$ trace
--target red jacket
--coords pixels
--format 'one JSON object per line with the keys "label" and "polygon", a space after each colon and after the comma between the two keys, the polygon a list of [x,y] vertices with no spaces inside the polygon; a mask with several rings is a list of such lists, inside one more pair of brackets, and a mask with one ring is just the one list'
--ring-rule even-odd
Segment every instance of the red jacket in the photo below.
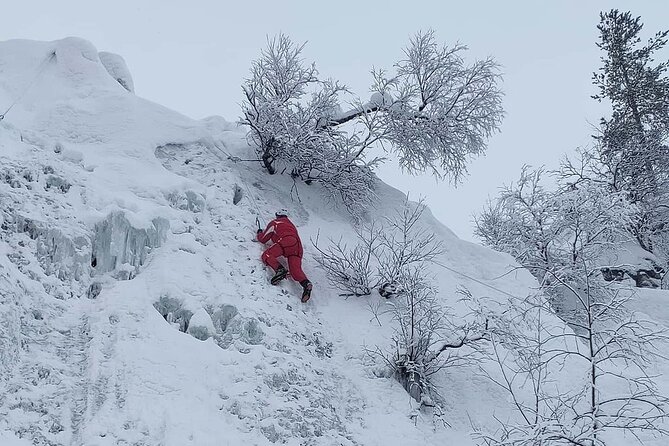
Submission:
{"label": "red jacket", "polygon": [[283,255],[287,257],[292,256],[302,257],[303,253],[302,245],[296,228],[292,222],[286,217],[281,216],[276,218],[269,222],[265,230],[257,233],[257,238],[261,243],[265,243],[271,239],[275,244],[279,244],[283,249]]}

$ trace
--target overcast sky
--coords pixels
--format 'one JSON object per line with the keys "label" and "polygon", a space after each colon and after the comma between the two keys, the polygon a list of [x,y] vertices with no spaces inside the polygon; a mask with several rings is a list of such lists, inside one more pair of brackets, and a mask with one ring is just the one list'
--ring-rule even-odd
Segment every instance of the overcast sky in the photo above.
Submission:
{"label": "overcast sky", "polygon": [[424,195],[435,215],[462,238],[473,240],[471,218],[499,188],[517,178],[522,164],[556,167],[562,155],[590,142],[591,126],[607,110],[589,97],[596,92],[591,83],[592,72],[598,68],[600,54],[595,45],[599,12],[615,7],[642,16],[646,34],[669,28],[669,1],[657,0],[640,2],[567,0],[539,1],[397,1],[339,0],[334,2],[257,0],[229,2],[213,0],[118,0],[103,2],[79,0],[4,1],[0,13],[0,40],[23,38],[48,41],[74,35],[91,41],[98,49],[123,55],[132,73],[137,94],[195,118],[218,114],[233,122],[238,119],[242,80],[247,76],[250,65],[265,45],[267,36],[283,31],[297,41],[306,41],[305,58],[315,61],[322,76],[337,78],[362,97],[369,97],[370,68],[390,68],[399,58],[411,35],[419,30],[434,29],[439,40],[451,44],[459,42],[469,46],[468,58],[494,57],[503,66],[506,116],[501,132],[490,141],[487,155],[470,164],[470,175],[457,189],[446,183],[436,183],[430,176],[412,177],[399,175],[397,164],[389,163],[379,171],[381,178],[399,189],[411,192],[412,199]]}

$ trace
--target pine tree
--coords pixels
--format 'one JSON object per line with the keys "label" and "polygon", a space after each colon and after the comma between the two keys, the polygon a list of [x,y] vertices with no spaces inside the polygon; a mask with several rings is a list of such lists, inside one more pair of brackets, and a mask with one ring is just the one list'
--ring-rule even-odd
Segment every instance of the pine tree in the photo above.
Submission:
{"label": "pine tree", "polygon": [[669,132],[669,78],[665,75],[669,66],[668,62],[655,63],[654,57],[666,44],[669,31],[657,32],[646,44],[642,44],[640,34],[643,28],[640,17],[633,18],[630,12],[621,12],[615,9],[600,15],[598,47],[604,52],[601,69],[593,75],[593,82],[600,92],[592,98],[610,101],[612,108],[611,118],[601,120],[601,132],[596,138],[598,142],[598,161],[604,166],[607,180],[614,190],[625,192],[632,203],[639,205],[641,213],[633,230],[642,247],[653,252],[653,238],[665,227],[669,213],[661,211],[666,208],[669,185],[669,148],[666,143]]}

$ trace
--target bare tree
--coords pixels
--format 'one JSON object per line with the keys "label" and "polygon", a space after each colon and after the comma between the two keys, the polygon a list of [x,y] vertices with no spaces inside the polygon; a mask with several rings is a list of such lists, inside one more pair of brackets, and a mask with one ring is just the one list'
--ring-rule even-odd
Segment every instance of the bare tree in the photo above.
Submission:
{"label": "bare tree", "polygon": [[[653,377],[647,371],[650,365],[659,358],[669,339],[665,330],[633,313],[627,305],[633,294],[631,290],[603,281],[596,268],[591,270],[587,260],[581,260],[578,272],[554,274],[553,291],[571,294],[574,303],[568,329],[557,321],[550,306],[541,294],[534,294],[523,300],[509,303],[510,310],[496,319],[489,331],[492,347],[492,358],[498,367],[498,374],[486,372],[492,380],[510,394],[519,421],[500,420],[500,430],[494,434],[476,433],[486,445],[568,445],[593,446],[606,444],[606,438],[616,431],[628,432],[642,444],[643,434],[668,435],[669,431],[661,424],[667,415],[667,398],[659,393]],[[565,282],[562,277],[579,277],[580,281]]]}
{"label": "bare tree", "polygon": [[401,282],[403,272],[409,268],[418,265],[426,265],[443,253],[443,243],[437,239],[434,233],[426,229],[421,223],[421,218],[426,208],[422,199],[417,203],[411,203],[407,198],[405,203],[392,217],[385,218],[379,232],[379,247],[374,254],[378,265],[378,274],[380,283],[390,283]]}
{"label": "bare tree", "polygon": [[[517,184],[502,189],[495,203],[491,203],[476,220],[476,234],[490,247],[511,254],[522,265],[529,269],[541,283],[547,271],[561,271],[570,272],[584,257],[589,259],[602,258],[618,244],[630,238],[627,230],[634,220],[636,208],[627,201],[624,193],[612,193],[606,186],[594,181],[582,181],[575,183],[561,181],[563,177],[558,178],[556,189],[548,190],[542,186],[544,171],[540,169],[532,171],[525,167]],[[553,280],[549,274],[548,280]]]}
{"label": "bare tree", "polygon": [[[529,166],[523,166],[520,178],[516,184],[502,188],[495,202],[489,202],[481,214],[475,217],[475,234],[488,246],[511,255],[522,265],[528,267],[537,265],[541,268],[545,268],[554,263],[552,252],[553,245],[561,241],[557,234],[560,230],[555,211],[554,193],[545,189],[541,183],[545,173],[544,169],[530,170]],[[530,270],[541,281],[542,270]]]}
{"label": "bare tree", "polygon": [[482,365],[481,370],[489,379],[508,394],[513,408],[513,415],[497,419],[500,428],[495,432],[485,432],[479,428],[475,429],[474,437],[489,446],[538,446],[559,444],[562,426],[567,418],[567,406],[553,403],[561,397],[554,385],[555,378],[553,374],[558,368],[547,359],[547,352],[552,346],[550,333],[560,333],[560,325],[550,324],[555,318],[541,293],[533,293],[525,299],[510,299],[505,306],[505,311],[492,317],[486,312],[492,321],[488,328],[490,351],[489,355],[497,370],[492,371]]}
{"label": "bare tree", "polygon": [[312,242],[319,254],[317,258],[318,263],[326,272],[331,285],[347,296],[358,296],[367,295],[384,284],[394,284],[397,288],[404,271],[413,266],[427,264],[443,253],[442,243],[438,241],[434,233],[427,231],[420,223],[425,207],[422,199],[417,203],[411,203],[407,198],[402,207],[392,215],[375,222],[360,224],[355,228],[357,243],[351,248],[341,240],[336,241],[330,240],[330,245],[324,248],[320,247],[317,240]]}
{"label": "bare tree", "polygon": [[375,72],[375,88],[386,100],[377,108],[385,112],[382,116],[383,139],[390,143],[399,156],[400,164],[409,172],[419,172],[428,171],[440,178],[448,176],[455,183],[460,181],[471,158],[485,152],[487,139],[499,129],[503,115],[501,103],[502,94],[498,86],[501,77],[497,63],[491,57],[467,65],[462,56],[467,47],[462,45],[450,47],[437,44],[432,30],[414,35],[405,51],[405,58],[395,64],[396,75],[388,78],[383,71]]}
{"label": "bare tree", "polygon": [[408,201],[393,215],[378,222],[360,226],[356,231],[358,243],[350,249],[341,239],[324,248],[318,246],[318,239],[313,243],[320,254],[318,262],[325,271],[332,286],[342,291],[345,296],[357,296],[370,295],[375,288],[387,291],[387,285],[392,284],[394,291],[385,305],[372,308],[378,321],[381,314],[389,315],[393,322],[392,349],[378,347],[367,351],[374,357],[381,360],[392,370],[393,374],[415,400],[425,405],[439,406],[439,390],[433,386],[433,376],[442,369],[461,365],[471,360],[474,352],[470,347],[484,338],[485,328],[478,320],[460,324],[453,323],[454,318],[440,301],[437,292],[432,286],[427,268],[432,261],[443,252],[441,244],[434,235],[421,225],[421,217],[425,209],[423,202],[412,203]]}
{"label": "bare tree", "polygon": [[417,34],[405,51],[405,58],[394,65],[396,73],[390,78],[383,71],[374,72],[373,94],[370,100],[365,102],[355,97],[350,100],[353,108],[343,113],[340,101],[351,93],[336,81],[319,79],[315,65],[305,65],[301,55],[304,45],[298,45],[282,34],[268,41],[268,47],[253,64],[250,77],[243,86],[244,95],[242,124],[248,126],[250,139],[268,172],[274,175],[282,166],[295,178],[324,185],[330,196],[342,201],[356,215],[373,200],[374,181],[373,170],[382,159],[365,157],[369,148],[378,144],[396,153],[402,166],[410,173],[429,171],[441,178],[449,177],[456,184],[465,173],[468,160],[486,151],[487,139],[498,130],[503,116],[498,65],[491,59],[466,64],[461,54],[467,49],[460,45],[450,48],[436,44],[433,31]]}
{"label": "bare tree", "polygon": [[324,248],[320,248],[318,238],[311,242],[319,253],[316,259],[320,266],[326,273],[329,283],[336,289],[342,292],[342,296],[363,296],[370,295],[379,284],[378,274],[376,268],[376,254],[380,244],[379,239],[380,235],[377,227],[373,223],[356,227],[357,244],[351,249],[341,238],[337,241],[330,240],[330,245]]}
{"label": "bare tree", "polygon": [[[666,415],[666,399],[658,392],[653,379],[646,371],[667,341],[666,333],[633,312],[627,304],[634,294],[622,284],[605,282],[600,271],[607,266],[608,254],[630,236],[627,230],[634,220],[636,208],[628,202],[624,193],[613,193],[604,183],[582,176],[574,183],[571,175],[559,176],[556,189],[550,192],[541,187],[541,170],[530,173],[524,170],[518,185],[503,190],[498,201],[478,219],[478,232],[487,243],[512,254],[539,279],[542,291],[523,300],[509,302],[506,312],[491,318],[494,322],[488,331],[492,347],[491,357],[499,372],[488,376],[510,394],[518,418],[514,421],[500,419],[500,430],[494,434],[477,433],[480,440],[489,445],[569,445],[592,446],[605,444],[605,436],[616,430],[638,435],[642,432],[667,433],[660,423]],[[502,230],[493,226],[500,221]],[[556,315],[568,324],[561,324]],[[584,167],[571,165],[574,170]]]}
{"label": "bare tree", "polygon": [[425,276],[424,268],[416,265],[402,272],[400,280],[403,291],[399,294],[397,299],[389,301],[390,306],[389,311],[394,321],[393,348],[389,353],[378,347],[375,353],[383,358],[392,369],[396,378],[416,401],[429,406],[439,405],[444,400],[440,395],[440,390],[433,383],[433,377],[441,370],[472,363],[477,350],[469,347],[486,338],[485,325],[478,320],[460,324],[452,322],[455,318],[439,300],[436,290],[431,287]]}
{"label": "bare tree", "polygon": [[402,271],[398,278],[401,288],[394,299],[387,300],[385,308],[375,308],[377,321],[382,314],[389,314],[393,323],[392,345],[390,349],[380,346],[367,350],[368,354],[386,364],[411,397],[423,407],[436,408],[439,413],[447,400],[441,395],[442,390],[434,384],[434,377],[440,371],[470,364],[478,358],[478,344],[487,338],[485,319],[470,318],[466,321],[453,322],[457,319],[442,302],[425,271],[425,265],[414,265]]}

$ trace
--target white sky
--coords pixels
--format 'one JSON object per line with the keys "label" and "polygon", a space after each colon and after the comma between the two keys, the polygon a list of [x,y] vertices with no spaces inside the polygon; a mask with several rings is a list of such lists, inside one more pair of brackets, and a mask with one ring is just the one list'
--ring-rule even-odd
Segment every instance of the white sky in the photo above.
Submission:
{"label": "white sky", "polygon": [[526,1],[398,1],[340,0],[332,2],[259,0],[230,2],[211,0],[116,0],[103,2],[80,0],[5,1],[0,10],[0,40],[19,38],[53,40],[75,35],[91,41],[99,50],[122,54],[132,72],[137,94],[195,118],[218,114],[233,122],[238,118],[242,84],[252,62],[266,44],[266,36],[282,31],[297,41],[308,41],[304,57],[315,62],[322,76],[337,78],[362,97],[369,96],[370,67],[391,68],[412,34],[419,30],[434,29],[439,40],[448,43],[460,42],[469,46],[471,58],[492,55],[503,65],[506,117],[500,134],[491,139],[487,155],[470,164],[470,176],[456,189],[446,183],[436,183],[430,176],[414,177],[399,175],[397,165],[390,162],[379,171],[382,180],[411,193],[412,199],[424,195],[434,214],[462,238],[473,240],[471,216],[482,208],[488,196],[495,196],[498,187],[516,179],[523,164],[556,166],[562,155],[590,142],[591,126],[607,110],[589,97],[596,92],[591,83],[591,73],[598,68],[600,53],[595,44],[600,11],[616,7],[642,17],[647,35],[669,27],[669,1],[657,0],[640,2],[580,0]]}

